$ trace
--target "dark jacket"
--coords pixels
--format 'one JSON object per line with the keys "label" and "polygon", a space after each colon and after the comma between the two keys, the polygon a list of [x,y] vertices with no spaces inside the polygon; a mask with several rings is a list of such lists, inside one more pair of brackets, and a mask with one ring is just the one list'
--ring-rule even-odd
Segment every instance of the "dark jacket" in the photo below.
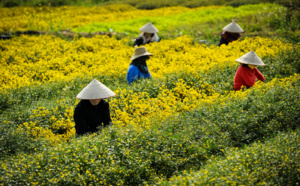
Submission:
{"label": "dark jacket", "polygon": [[97,132],[102,129],[98,129],[102,126],[105,127],[109,125],[112,125],[110,115],[109,106],[108,102],[102,99],[99,103],[98,105],[94,106],[91,104],[89,100],[81,100],[75,108],[74,115],[75,127],[76,131],[76,135],[80,136],[81,135],[88,133],[92,133]]}
{"label": "dark jacket", "polygon": [[240,38],[240,34],[238,33],[232,33],[224,31],[221,35],[221,40],[220,38],[219,46],[223,44],[229,45],[228,44],[231,42],[237,40]]}

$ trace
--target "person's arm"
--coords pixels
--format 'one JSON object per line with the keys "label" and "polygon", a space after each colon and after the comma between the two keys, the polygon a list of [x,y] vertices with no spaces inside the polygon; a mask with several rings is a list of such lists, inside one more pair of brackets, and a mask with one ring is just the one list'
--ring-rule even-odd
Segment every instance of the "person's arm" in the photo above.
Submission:
{"label": "person's arm", "polygon": [[265,79],[262,73],[256,68],[255,69],[255,75],[258,80],[262,81],[266,80]]}
{"label": "person's arm", "polygon": [[78,135],[79,136],[84,134],[88,132],[88,127],[87,122],[85,118],[85,115],[80,107],[76,107],[74,113],[74,119],[75,123],[76,135]]}
{"label": "person's arm", "polygon": [[255,84],[255,80],[253,81],[250,76],[248,72],[246,71],[248,70],[243,70],[239,72],[240,77],[241,77],[246,84],[246,87],[251,87]]}
{"label": "person's arm", "polygon": [[150,72],[146,74],[143,74],[144,78],[151,79],[152,79],[151,73]]}
{"label": "person's arm", "polygon": [[236,33],[235,36],[236,41],[237,40],[241,37],[240,33]]}
{"label": "person's arm", "polygon": [[159,42],[159,38],[157,34],[155,33],[153,37],[151,39],[152,42]]}
{"label": "person's arm", "polygon": [[143,45],[143,38],[141,37],[137,37],[135,41],[133,46],[135,47],[138,46]]}
{"label": "person's arm", "polygon": [[137,80],[139,77],[139,71],[137,67],[133,65],[130,65],[127,73],[127,81],[129,85],[135,80]]}
{"label": "person's arm", "polygon": [[111,117],[110,116],[109,103],[107,102],[105,102],[103,108],[104,106],[103,111],[103,117],[104,115],[103,120],[103,126],[105,127],[111,125],[112,125]]}

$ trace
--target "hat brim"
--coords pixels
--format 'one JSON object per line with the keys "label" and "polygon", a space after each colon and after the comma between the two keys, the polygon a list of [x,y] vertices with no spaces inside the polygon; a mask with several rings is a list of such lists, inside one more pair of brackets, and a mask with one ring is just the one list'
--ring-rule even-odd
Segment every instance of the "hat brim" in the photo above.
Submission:
{"label": "hat brim", "polygon": [[91,82],[84,88],[82,90],[76,97],[77,99],[84,100],[92,100],[103,99],[113,97],[117,95],[111,90],[103,84],[97,80],[95,79]]}
{"label": "hat brim", "polygon": [[85,98],[80,98],[76,97],[77,99],[82,100],[93,100],[104,99],[109,98],[117,96],[115,95],[107,97],[95,98],[91,99]]}
{"label": "hat brim", "polygon": [[246,64],[258,66],[266,66],[266,64],[257,64],[253,63],[240,60],[237,60],[235,61],[243,64]]}
{"label": "hat brim", "polygon": [[229,24],[223,28],[223,30],[231,33],[241,33],[245,31],[237,24],[238,23],[233,22]]}
{"label": "hat brim", "polygon": [[158,33],[158,29],[153,25],[148,23],[141,28],[139,30],[146,33],[152,33],[150,34]]}
{"label": "hat brim", "polygon": [[239,58],[234,61],[236,61],[240,63],[252,65],[261,66],[265,66],[264,62],[261,59],[254,51],[250,51]]}
{"label": "hat brim", "polygon": [[143,56],[152,56],[154,55],[148,52],[145,52],[145,53],[137,55],[133,55],[130,60],[133,60]]}
{"label": "hat brim", "polygon": [[140,29],[141,32],[153,34],[158,33],[158,31],[154,30],[146,30]]}

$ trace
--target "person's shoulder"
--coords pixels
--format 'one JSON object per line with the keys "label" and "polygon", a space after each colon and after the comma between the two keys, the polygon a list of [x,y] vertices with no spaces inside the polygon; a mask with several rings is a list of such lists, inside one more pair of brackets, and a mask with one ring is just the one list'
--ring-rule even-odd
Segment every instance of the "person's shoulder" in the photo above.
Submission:
{"label": "person's shoulder", "polygon": [[102,107],[106,107],[109,106],[108,100],[107,102],[105,99],[103,99],[99,102],[98,106]]}
{"label": "person's shoulder", "polygon": [[107,104],[109,102],[105,100],[106,99],[101,99],[100,104]]}
{"label": "person's shoulder", "polygon": [[80,100],[80,102],[76,105],[75,110],[75,111],[80,112],[85,112],[83,111],[87,110],[87,104],[88,100]]}
{"label": "person's shoulder", "polygon": [[137,67],[134,65],[130,65],[128,69],[128,70],[133,71],[139,71],[138,67]]}
{"label": "person's shoulder", "polygon": [[89,101],[90,100],[83,99],[79,101],[78,105],[83,106],[81,105],[86,105]]}
{"label": "person's shoulder", "polygon": [[253,70],[255,72],[261,72],[257,69],[259,68],[254,67]]}
{"label": "person's shoulder", "polygon": [[240,65],[237,70],[239,72],[247,70],[245,69],[247,68],[242,66],[244,65]]}
{"label": "person's shoulder", "polygon": [[141,34],[134,40],[137,41],[143,41],[143,35]]}

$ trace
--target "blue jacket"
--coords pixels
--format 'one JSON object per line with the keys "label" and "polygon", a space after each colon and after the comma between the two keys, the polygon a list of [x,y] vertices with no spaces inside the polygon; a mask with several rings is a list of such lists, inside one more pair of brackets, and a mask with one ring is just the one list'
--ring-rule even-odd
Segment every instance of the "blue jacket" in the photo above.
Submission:
{"label": "blue jacket", "polygon": [[137,69],[139,68],[133,65],[130,65],[127,72],[127,81],[129,85],[135,80],[137,80],[141,78],[151,78],[151,74],[149,73],[141,73],[139,69]]}

